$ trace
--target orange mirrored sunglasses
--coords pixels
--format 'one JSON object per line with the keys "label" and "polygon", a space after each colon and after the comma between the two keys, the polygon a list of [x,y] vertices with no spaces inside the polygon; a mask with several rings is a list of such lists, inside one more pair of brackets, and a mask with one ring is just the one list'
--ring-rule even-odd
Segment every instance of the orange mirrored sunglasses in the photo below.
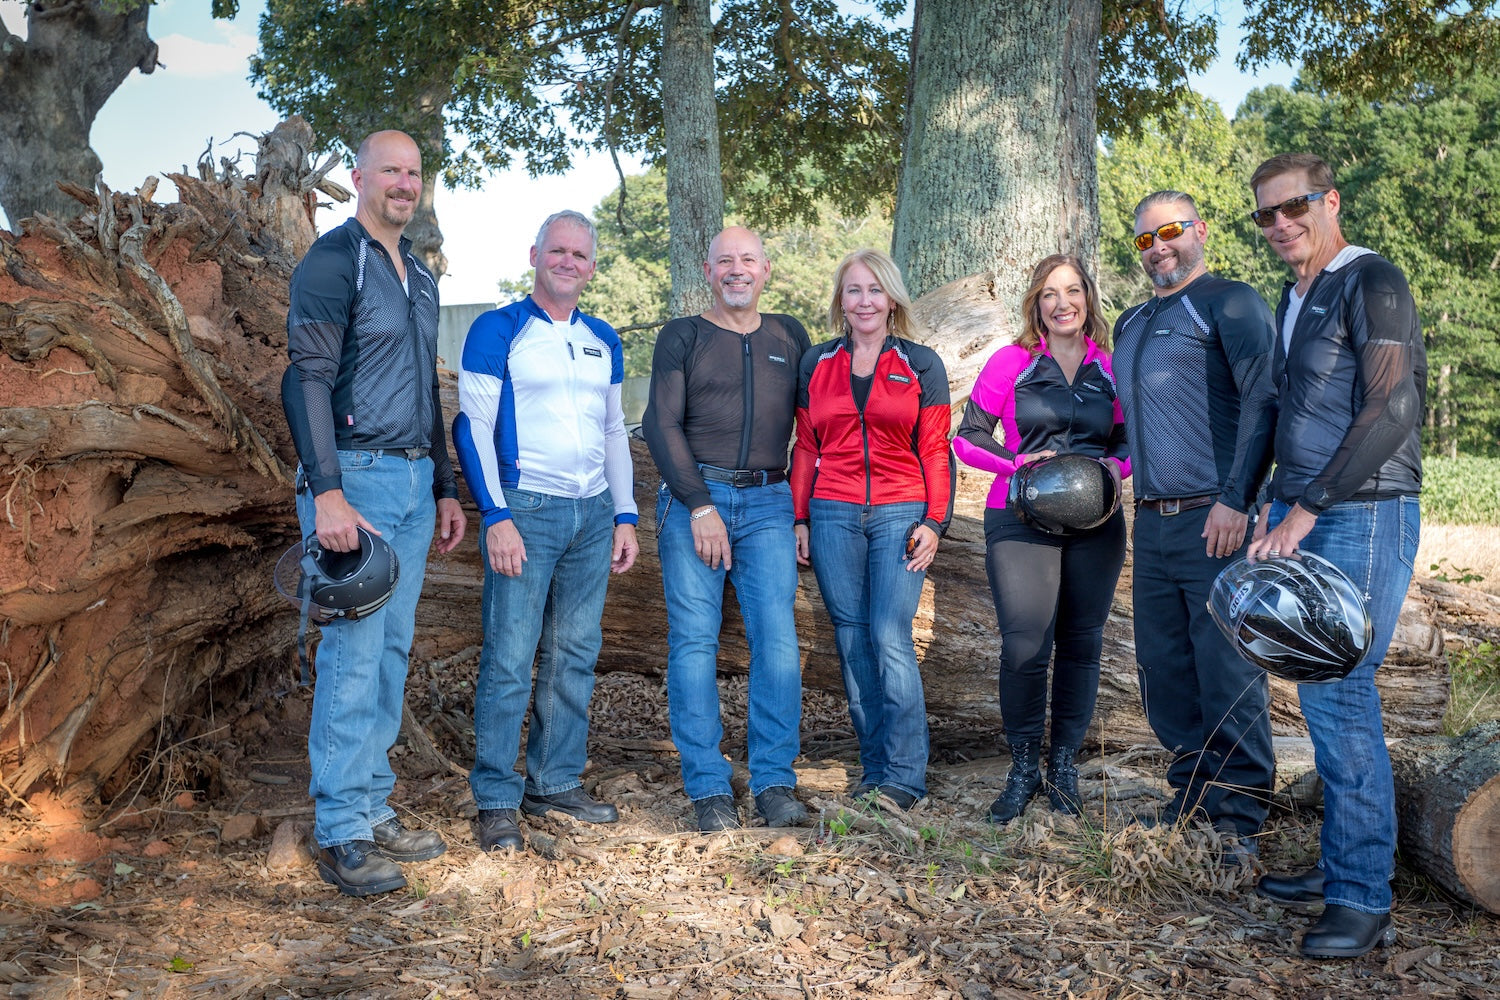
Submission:
{"label": "orange mirrored sunglasses", "polygon": [[1151,248],[1158,237],[1164,241],[1172,241],[1179,237],[1191,226],[1199,220],[1179,220],[1166,223],[1153,230],[1141,233],[1134,237],[1134,244],[1138,250],[1143,252]]}

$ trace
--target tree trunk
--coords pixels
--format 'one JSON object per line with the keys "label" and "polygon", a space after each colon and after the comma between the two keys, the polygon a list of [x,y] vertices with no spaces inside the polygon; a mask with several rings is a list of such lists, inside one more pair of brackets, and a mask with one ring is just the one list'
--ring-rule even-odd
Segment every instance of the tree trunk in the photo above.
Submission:
{"label": "tree trunk", "polygon": [[71,219],[84,208],[57,188],[59,180],[90,190],[102,166],[88,139],[97,112],[134,68],[149,74],[157,67],[157,44],[146,34],[150,4],[111,3],[106,0],[32,0],[26,10],[28,34],[24,41],[0,25],[0,94],[6,95],[0,111],[0,202],[15,229],[21,219],[40,213]]}
{"label": "tree trunk", "polygon": [[0,525],[0,603],[7,696],[0,711],[0,773],[10,794],[22,795],[45,781],[103,783],[159,724],[186,706],[209,680],[223,693],[257,668],[286,670],[296,617],[272,588],[271,571],[278,553],[297,538],[288,468],[294,457],[279,401],[279,377],[285,366],[286,282],[312,235],[312,188],[322,180],[304,159],[312,134],[298,119],[265,138],[256,176],[207,180],[174,174],[182,203],[155,205],[149,184],[135,197],[77,192],[88,204],[70,226],[40,215],[18,237],[0,231],[0,484],[6,521]]}
{"label": "tree trunk", "polygon": [[704,277],[702,266],[707,259],[710,242],[722,227],[724,202],[715,86],[713,29],[708,0],[680,0],[662,7],[662,81],[664,152],[669,168],[667,175],[671,277],[670,313],[673,317],[701,313],[713,303]]}
{"label": "tree trunk", "polygon": [[915,297],[975,272],[991,272],[1000,302],[1017,303],[1034,263],[1051,252],[1075,253],[1094,269],[1098,243],[1095,110],[1101,7],[1085,0],[987,0],[968,4],[918,1],[913,29],[913,52],[903,160],[894,221],[893,253]]}
{"label": "tree trunk", "polygon": [[1484,724],[1455,739],[1434,736],[1400,741],[1391,747],[1399,821],[1399,842],[1405,859],[1449,892],[1492,913],[1500,914],[1500,721]]}

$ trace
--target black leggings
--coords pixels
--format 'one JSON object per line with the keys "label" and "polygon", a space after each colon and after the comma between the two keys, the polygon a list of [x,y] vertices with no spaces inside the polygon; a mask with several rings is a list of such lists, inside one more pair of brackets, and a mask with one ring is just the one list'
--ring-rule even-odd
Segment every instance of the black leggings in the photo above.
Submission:
{"label": "black leggings", "polygon": [[1024,523],[1009,509],[987,507],[984,521],[987,546],[986,566],[1002,639],[999,693],[1006,738],[1041,744],[1047,710],[1048,660],[1053,660],[1051,746],[1076,748],[1080,747],[1092,718],[1097,692],[1103,629],[1124,560],[1126,535],[1123,511],[1118,510],[1102,527],[1070,536],[1053,536]]}

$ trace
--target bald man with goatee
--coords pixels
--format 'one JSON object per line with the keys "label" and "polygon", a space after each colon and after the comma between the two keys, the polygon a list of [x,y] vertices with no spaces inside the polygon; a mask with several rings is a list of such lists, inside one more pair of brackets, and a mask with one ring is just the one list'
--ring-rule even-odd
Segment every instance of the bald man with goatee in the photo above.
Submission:
{"label": "bald man with goatee", "polygon": [[801,670],[793,613],[797,577],[793,506],[786,472],[800,357],[811,345],[804,327],[790,316],[759,313],[758,300],[772,269],[760,237],[745,228],[731,227],[715,236],[703,268],[715,302],[704,314],[671,320],[658,334],[643,432],[663,480],[657,504],[658,544],[669,623],[668,693],[672,735],[680,754],[685,791],[694,804],[695,822],[704,833],[736,828],[741,824],[730,783],[731,765],[720,750],[723,732],[716,675],[725,576],[733,582],[749,641],[748,765],[756,810],[769,826],[802,825],[809,815],[796,797],[793,761],[800,751]]}
{"label": "bald man with goatee", "polygon": [[388,542],[398,561],[398,579],[388,603],[355,621],[339,619],[322,627],[308,745],[320,875],[346,895],[365,896],[402,888],[407,881],[395,862],[422,861],[443,854],[446,845],[435,831],[406,829],[388,801],[396,780],[387,755],[400,730],[408,658],[428,552],[437,531],[439,552],[449,552],[463,537],[465,525],[448,450],[436,372],[438,297],[436,279],[416,258],[404,233],[422,192],[421,156],[414,141],[403,132],[385,131],[369,135],[359,147],[352,177],[358,196],[356,215],[315,242],[291,278],[287,323],[290,365],[283,380],[283,403],[300,462],[296,477],[296,507],[302,533],[334,553],[360,550],[360,529]]}

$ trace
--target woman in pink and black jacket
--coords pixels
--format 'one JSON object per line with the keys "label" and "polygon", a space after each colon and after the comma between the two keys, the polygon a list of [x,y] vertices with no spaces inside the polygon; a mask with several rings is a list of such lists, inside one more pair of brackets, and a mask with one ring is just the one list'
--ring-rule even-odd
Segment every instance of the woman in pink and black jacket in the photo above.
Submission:
{"label": "woman in pink and black jacket", "polygon": [[991,821],[1004,824],[1017,817],[1043,786],[1040,758],[1048,707],[1048,664],[1052,660],[1051,735],[1045,786],[1053,808],[1073,815],[1081,812],[1075,758],[1092,718],[1097,692],[1103,628],[1124,558],[1126,535],[1123,513],[1118,509],[1101,527],[1069,535],[1048,534],[1006,507],[1011,475],[1026,462],[1055,454],[1076,453],[1109,460],[1123,478],[1129,475],[1123,420],[1107,351],[1109,328],[1102,315],[1096,286],[1077,257],[1053,254],[1037,264],[1022,302],[1023,330],[1016,342],[995,352],[977,379],[953,445],[959,460],[995,474],[985,513],[986,563],[1002,638],[999,696],[1012,765],[1003,791],[988,810]]}
{"label": "woman in pink and black jacket", "polygon": [[923,689],[910,630],[928,567],[951,517],[953,469],[948,437],[950,422],[949,392],[945,366],[934,351],[910,339],[910,303],[898,268],[886,253],[868,248],[848,255],[836,271],[828,321],[839,337],[805,352],[801,360],[791,481],[799,563],[811,562],[832,623],[862,767],[857,797],[879,792],[882,798],[906,810],[925,794],[928,736]]}

